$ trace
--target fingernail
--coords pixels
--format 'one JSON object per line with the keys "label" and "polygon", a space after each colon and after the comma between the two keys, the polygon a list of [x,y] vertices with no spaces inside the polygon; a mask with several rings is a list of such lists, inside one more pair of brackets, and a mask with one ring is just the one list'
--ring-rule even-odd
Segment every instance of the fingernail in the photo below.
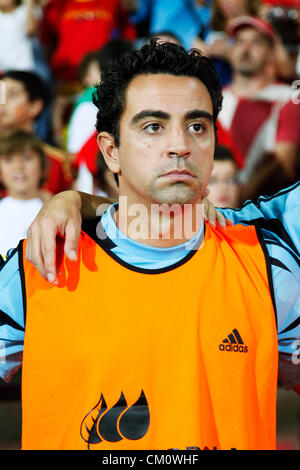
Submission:
{"label": "fingernail", "polygon": [[54,283],[55,279],[53,275],[54,274],[49,273],[48,272],[47,277],[48,282],[53,283]]}
{"label": "fingernail", "polygon": [[71,250],[69,256],[72,260],[77,260],[77,252],[75,250]]}

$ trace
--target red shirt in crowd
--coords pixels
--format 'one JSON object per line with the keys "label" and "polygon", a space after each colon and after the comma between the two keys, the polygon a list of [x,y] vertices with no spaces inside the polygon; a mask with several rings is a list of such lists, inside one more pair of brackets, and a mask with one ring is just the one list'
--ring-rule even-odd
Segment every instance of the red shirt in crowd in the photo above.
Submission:
{"label": "red shirt in crowd", "polygon": [[44,44],[51,48],[53,44],[55,45],[51,63],[52,69],[56,78],[65,81],[76,79],[77,69],[82,59],[87,53],[100,48],[109,40],[116,31],[123,37],[127,39],[134,39],[136,35],[134,26],[130,24],[123,8],[121,0],[50,0],[44,9],[44,15],[41,25],[41,39]]}

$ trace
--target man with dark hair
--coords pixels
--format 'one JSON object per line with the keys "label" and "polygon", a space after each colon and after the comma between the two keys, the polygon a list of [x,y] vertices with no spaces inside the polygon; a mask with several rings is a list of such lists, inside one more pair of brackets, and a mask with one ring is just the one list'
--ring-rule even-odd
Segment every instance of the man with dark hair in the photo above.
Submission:
{"label": "man with dark hair", "polygon": [[[262,226],[236,225],[223,230],[203,222],[201,208],[212,169],[215,146],[215,125],[222,98],[218,78],[209,60],[196,51],[187,51],[175,44],[153,42],[122,57],[104,72],[95,97],[99,112],[97,123],[99,146],[109,170],[119,176],[119,203],[110,205],[100,219],[90,219],[79,236],[79,258],[72,262],[66,258],[60,244],[57,253],[60,276],[57,286],[49,284],[25,257],[26,241],[20,244],[0,271],[0,283],[5,284],[0,303],[3,323],[12,325],[11,299],[13,286],[16,310],[13,314],[13,329],[0,329],[0,336],[6,361],[0,361],[1,374],[7,381],[20,365],[25,331],[22,377],[23,407],[23,449],[42,449],[232,449],[274,449],[276,445],[276,394],[278,375],[278,342],[281,357],[279,375],[291,389],[300,383],[293,351],[299,316],[290,302],[292,296],[299,296],[299,286],[293,275],[295,269],[293,257],[286,248],[284,269],[280,263],[271,263],[272,243],[266,251]],[[58,231],[62,236],[66,230],[64,215]],[[289,292],[277,287],[288,282]],[[276,275],[275,289],[271,274]],[[288,339],[284,334],[288,325]]]}
{"label": "man with dark hair", "polygon": [[[232,39],[231,63],[233,71],[233,78],[231,83],[223,89],[224,98],[222,111],[219,116],[220,123],[229,133],[243,159],[243,165],[239,173],[239,179],[243,187],[243,200],[257,197],[257,192],[271,195],[290,184],[296,182],[298,178],[299,138],[299,107],[292,102],[293,89],[290,85],[276,81],[274,77],[276,36],[271,24],[259,18],[243,16],[233,19],[228,26],[228,31]],[[275,169],[278,173],[274,179]]]}
{"label": "man with dark hair", "polygon": [[213,109],[212,115],[214,128],[216,131],[216,119],[222,105],[222,94],[218,77],[208,58],[203,56],[196,50],[191,50],[188,55],[183,48],[170,43],[164,47],[168,47],[168,56],[165,52],[164,48],[154,47],[155,40],[152,40],[149,47],[145,46],[140,51],[136,51],[131,54],[124,54],[106,70],[94,96],[94,104],[98,107],[98,112],[96,126],[98,132],[106,131],[112,134],[116,145],[119,146],[120,119],[124,110],[125,102],[125,95],[128,85],[136,76],[149,74],[154,75],[170,74],[176,76],[197,77],[207,88],[211,97]]}
{"label": "man with dark hair", "polygon": [[[45,108],[51,103],[51,94],[47,84],[35,73],[26,71],[9,71],[2,76],[1,80],[5,93],[5,103],[0,105],[0,135],[9,130],[19,129],[34,132],[35,124]],[[72,178],[70,164],[68,155],[60,149],[46,143],[44,143],[44,150],[48,163],[49,173],[43,189],[53,194],[70,188]]]}

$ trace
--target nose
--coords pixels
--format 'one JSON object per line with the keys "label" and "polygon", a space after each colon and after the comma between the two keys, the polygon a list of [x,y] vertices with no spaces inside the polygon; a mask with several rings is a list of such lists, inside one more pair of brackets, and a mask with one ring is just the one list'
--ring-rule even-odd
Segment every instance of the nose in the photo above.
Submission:
{"label": "nose", "polygon": [[191,155],[191,151],[189,147],[189,144],[187,136],[183,129],[177,129],[170,133],[169,139],[169,143],[167,146],[166,153],[169,158],[179,157],[182,158],[187,158]]}
{"label": "nose", "polygon": [[22,157],[23,156],[18,156],[16,154],[12,160],[12,165],[15,171],[16,170],[23,170],[24,168],[24,161]]}

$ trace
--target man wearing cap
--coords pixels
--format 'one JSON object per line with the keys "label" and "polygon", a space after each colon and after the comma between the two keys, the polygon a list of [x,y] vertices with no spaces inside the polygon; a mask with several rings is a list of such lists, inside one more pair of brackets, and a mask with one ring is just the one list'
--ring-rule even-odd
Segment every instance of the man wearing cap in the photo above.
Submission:
{"label": "man wearing cap", "polygon": [[[276,37],[271,25],[260,18],[243,16],[232,20],[229,25],[229,33],[233,40],[231,59],[233,70],[233,82],[223,90],[224,101],[220,117],[221,125],[228,130],[244,160],[244,165],[240,174],[241,182],[244,186],[244,199],[253,198],[262,193],[271,194],[297,179],[297,159],[299,151],[300,140],[299,135],[300,107],[292,102],[293,90],[291,86],[277,82],[274,73],[274,66]],[[274,175],[279,175],[279,180],[277,184]]]}

